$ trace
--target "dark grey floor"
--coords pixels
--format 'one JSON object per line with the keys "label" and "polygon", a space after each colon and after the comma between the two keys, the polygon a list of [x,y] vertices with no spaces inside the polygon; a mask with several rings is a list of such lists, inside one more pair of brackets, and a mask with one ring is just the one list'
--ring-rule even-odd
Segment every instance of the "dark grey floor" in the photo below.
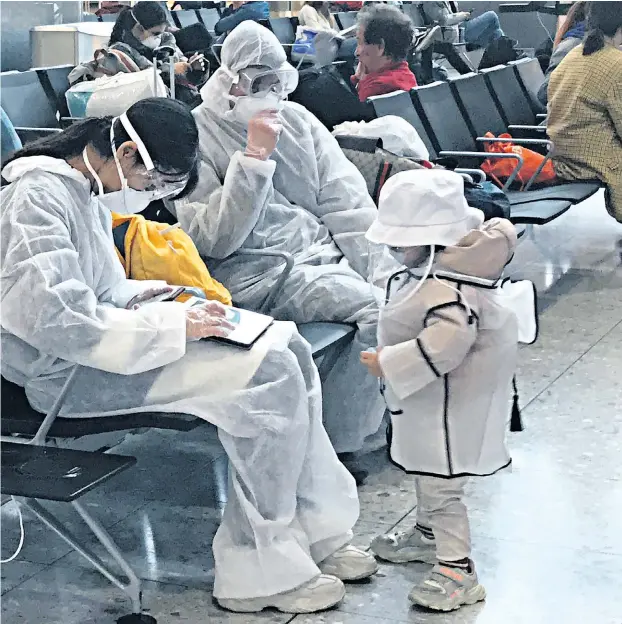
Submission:
{"label": "dark grey floor", "polygon": [[[527,430],[511,437],[514,460],[513,472],[471,483],[468,501],[472,517],[476,563],[489,595],[487,602],[451,615],[431,614],[409,608],[406,596],[412,584],[426,571],[424,565],[384,566],[372,582],[352,587],[340,610],[295,620],[295,624],[375,624],[399,622],[441,624],[622,624],[622,274],[619,244],[622,228],[606,215],[600,195],[522,241],[512,267],[512,273],[534,279],[542,295],[541,340],[521,353],[520,378]],[[145,582],[145,606],[164,624],[290,622],[292,617],[275,614],[256,616],[226,614],[213,605],[210,593],[213,571],[210,543],[218,523],[222,462],[215,462],[216,472],[207,465],[219,452],[206,453],[206,433],[179,435],[150,434],[130,437],[119,450],[138,456],[138,466],[87,498],[89,509],[104,522]],[[6,624],[108,624],[129,610],[124,596],[40,524],[26,518],[26,544],[18,560],[2,567],[2,616]],[[373,535],[412,522],[415,499],[411,478],[388,464],[382,451],[367,456],[371,477],[360,491],[362,511],[355,542],[366,547]],[[2,506],[2,556],[13,551],[19,532],[12,503]],[[59,507],[59,515],[68,519],[68,511]]]}

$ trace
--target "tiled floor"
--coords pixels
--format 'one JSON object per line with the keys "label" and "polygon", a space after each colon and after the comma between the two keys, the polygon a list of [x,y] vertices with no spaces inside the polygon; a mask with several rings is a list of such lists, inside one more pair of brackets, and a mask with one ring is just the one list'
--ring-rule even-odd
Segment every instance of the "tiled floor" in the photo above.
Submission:
{"label": "tiled floor", "polygon": [[[160,624],[203,623],[387,624],[399,622],[441,624],[622,624],[622,270],[618,243],[622,238],[622,227],[605,215],[601,196],[573,209],[553,224],[537,229],[522,242],[512,266],[513,273],[536,280],[543,310],[540,343],[521,352],[520,379],[527,431],[512,436],[514,472],[474,482],[469,489],[476,561],[489,595],[487,602],[447,616],[410,609],[405,596],[426,567],[384,565],[374,581],[353,586],[340,609],[320,615],[294,618],[273,613],[256,616],[226,614],[213,605],[210,593],[214,567],[209,545],[217,526],[222,489],[213,475],[222,475],[222,462],[215,462],[216,471],[207,470],[202,434],[132,436],[119,450],[138,456],[138,466],[87,498],[89,509],[102,520],[145,582],[144,603]],[[18,561],[2,566],[3,621],[9,624],[110,624],[129,610],[125,597],[49,531],[27,517],[25,547]],[[366,547],[373,535],[412,522],[416,503],[411,478],[390,466],[381,451],[366,457],[372,475],[360,491],[362,512],[355,542]],[[3,556],[13,550],[19,533],[12,503],[2,507]],[[60,516],[69,518],[68,510],[60,508]]]}

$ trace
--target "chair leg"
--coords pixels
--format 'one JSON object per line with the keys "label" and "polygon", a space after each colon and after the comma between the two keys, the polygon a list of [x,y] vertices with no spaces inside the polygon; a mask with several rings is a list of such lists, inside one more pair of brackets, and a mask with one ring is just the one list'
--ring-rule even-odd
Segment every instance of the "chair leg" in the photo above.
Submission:
{"label": "chair leg", "polygon": [[71,503],[98,540],[106,550],[115,560],[129,581],[126,583],[107,567],[106,563],[86,546],[79,543],[78,538],[61,522],[50,512],[41,505],[38,500],[30,498],[19,498],[20,502],[31,511],[47,526],[55,532],[76,551],[84,557],[104,576],[112,583],[127,594],[131,600],[133,612],[137,614],[141,614],[142,604],[141,581],[132,569],[111,537],[99,522],[92,517],[77,501]]}
{"label": "chair leg", "polygon": [[318,366],[318,370],[321,382],[324,383],[335,364],[349,343],[347,341],[344,345],[339,345],[335,348],[331,349],[326,353],[323,356]]}

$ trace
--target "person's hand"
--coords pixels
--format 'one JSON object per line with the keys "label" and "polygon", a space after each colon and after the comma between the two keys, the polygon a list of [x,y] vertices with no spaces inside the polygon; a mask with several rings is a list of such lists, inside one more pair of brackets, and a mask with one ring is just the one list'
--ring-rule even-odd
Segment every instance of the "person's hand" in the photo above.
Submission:
{"label": "person's hand", "polygon": [[379,346],[375,352],[371,352],[367,351],[362,352],[360,360],[363,365],[367,367],[369,373],[376,377],[381,378],[384,376],[379,360],[379,356],[382,349]]}
{"label": "person's hand", "polygon": [[186,335],[187,341],[199,340],[203,338],[214,337],[226,338],[236,327],[226,319],[227,313],[227,309],[221,303],[214,301],[208,301],[204,305],[191,307],[186,312]]}
{"label": "person's hand", "polygon": [[205,71],[206,67],[206,60],[202,53],[195,53],[188,61],[188,62],[193,70],[198,71]]}
{"label": "person's hand", "polygon": [[157,296],[172,292],[176,288],[167,285],[167,286],[152,288],[146,290],[133,297],[126,305],[126,309],[132,309],[134,310],[139,308],[141,303],[144,303]]}
{"label": "person's hand", "polygon": [[273,152],[276,147],[277,142],[283,127],[276,110],[266,110],[258,113],[252,117],[249,123],[247,134],[247,146],[245,151],[245,155],[262,160],[267,160]]}
{"label": "person's hand", "polygon": [[464,11],[456,13],[456,16],[459,17],[461,21],[465,21],[471,18],[471,12]]}
{"label": "person's hand", "polygon": [[189,70],[190,72],[191,67],[190,63],[183,61],[182,62],[178,62],[174,64],[174,71],[176,75],[185,75]]}

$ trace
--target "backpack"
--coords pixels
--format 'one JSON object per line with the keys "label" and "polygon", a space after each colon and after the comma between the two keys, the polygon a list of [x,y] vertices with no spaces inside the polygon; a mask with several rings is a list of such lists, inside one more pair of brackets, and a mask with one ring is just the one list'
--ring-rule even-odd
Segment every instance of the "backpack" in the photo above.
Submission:
{"label": "backpack", "polygon": [[503,36],[489,43],[485,50],[479,65],[479,70],[507,64],[511,61],[515,61],[526,56],[525,54],[517,51],[515,47],[516,42],[507,36]]}
{"label": "backpack", "polygon": [[[200,289],[208,300],[216,300],[228,305],[232,302],[230,294],[225,287],[212,278],[204,262],[190,237],[177,224],[172,226],[162,223],[146,220],[142,215],[120,215],[113,212],[113,237],[117,254],[128,278],[138,280],[162,280],[171,285]],[[186,294],[178,298],[180,302],[192,295]]]}
{"label": "backpack", "polygon": [[295,91],[290,95],[288,99],[305,107],[311,112],[328,128],[332,130],[334,126],[347,121],[369,121],[375,118],[371,105],[360,102],[357,95],[334,67],[328,66],[320,68],[313,67],[299,71],[299,83]]}

